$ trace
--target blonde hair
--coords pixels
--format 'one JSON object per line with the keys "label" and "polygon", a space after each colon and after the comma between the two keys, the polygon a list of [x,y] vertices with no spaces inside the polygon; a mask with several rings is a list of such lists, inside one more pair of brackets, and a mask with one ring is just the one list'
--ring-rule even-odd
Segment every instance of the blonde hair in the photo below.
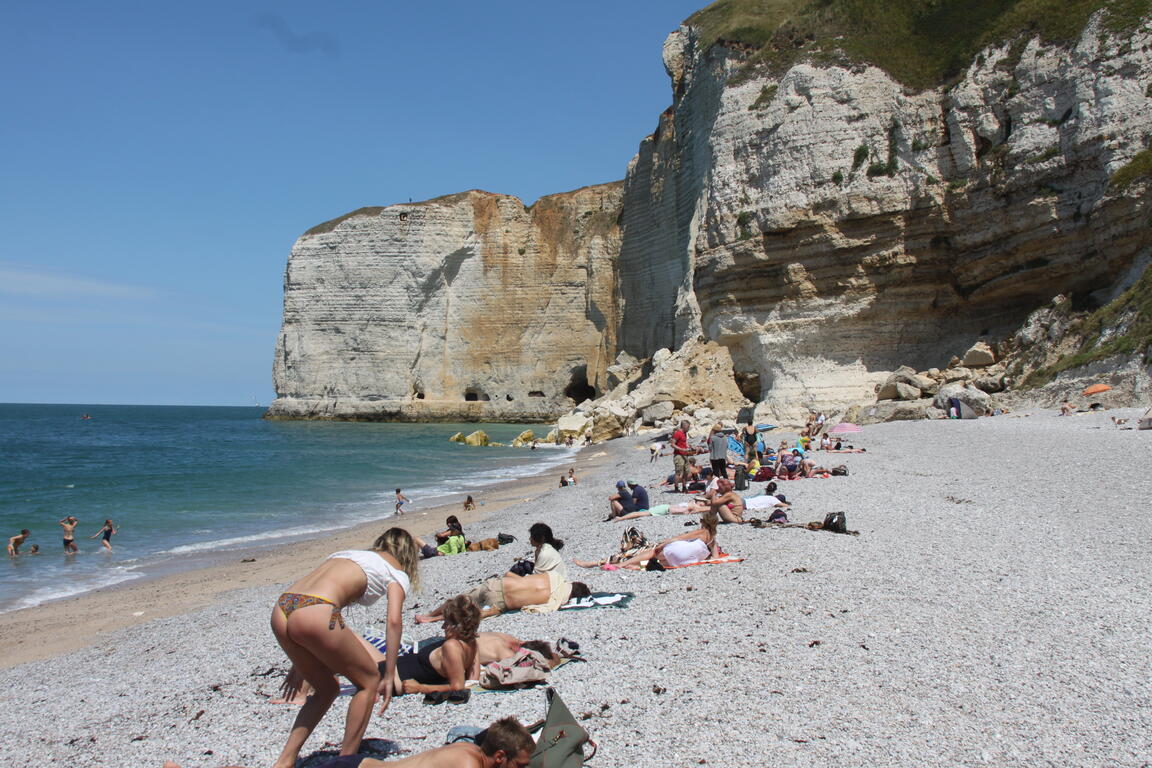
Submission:
{"label": "blonde hair", "polygon": [[396,560],[401,568],[409,577],[413,591],[419,590],[420,584],[418,565],[420,555],[419,550],[412,536],[404,529],[397,527],[391,527],[376,539],[373,545],[374,550],[391,554]]}
{"label": "blonde hair", "polygon": [[711,538],[714,540],[717,532],[718,522],[718,518],[715,512],[711,511],[708,511],[701,516],[701,527],[709,532]]}

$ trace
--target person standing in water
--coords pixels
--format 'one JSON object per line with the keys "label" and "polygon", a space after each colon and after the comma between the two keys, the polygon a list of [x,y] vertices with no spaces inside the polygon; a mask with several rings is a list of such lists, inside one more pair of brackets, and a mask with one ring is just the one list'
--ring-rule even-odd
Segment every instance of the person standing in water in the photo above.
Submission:
{"label": "person standing in water", "polygon": [[98,537],[102,537],[102,546],[110,552],[112,549],[110,542],[111,537],[118,532],[118,528],[114,526],[112,519],[106,519],[101,530],[100,530],[89,538],[94,539]]}
{"label": "person standing in water", "polygon": [[7,552],[10,557],[14,557],[20,554],[20,548],[25,542],[30,535],[30,529],[22,529],[20,533],[10,538],[7,547]]}
{"label": "person standing in water", "polygon": [[404,496],[400,488],[396,488],[395,491],[396,498],[395,505],[395,514],[400,515],[404,514],[403,509],[403,505],[411,501],[408,497]]}
{"label": "person standing in water", "polygon": [[73,554],[79,551],[74,540],[74,530],[78,523],[78,519],[73,516],[69,516],[59,521],[59,525],[63,528],[63,546],[66,554]]}

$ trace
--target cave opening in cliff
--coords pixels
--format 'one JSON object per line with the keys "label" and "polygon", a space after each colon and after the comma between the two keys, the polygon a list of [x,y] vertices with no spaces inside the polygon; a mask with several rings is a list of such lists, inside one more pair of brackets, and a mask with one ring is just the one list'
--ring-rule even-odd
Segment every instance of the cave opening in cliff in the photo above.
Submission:
{"label": "cave opening in cliff", "polygon": [[738,388],[744,397],[753,402],[759,402],[761,398],[761,379],[759,373],[751,372],[742,372],[738,371],[734,373],[734,378]]}
{"label": "cave opening in cliff", "polygon": [[468,388],[465,392],[464,399],[469,402],[478,401],[490,401],[490,396],[482,390],[478,388]]}
{"label": "cave opening in cliff", "polygon": [[596,397],[596,389],[590,385],[587,379],[587,365],[582,365],[572,368],[570,381],[564,391],[564,395],[578,404],[585,401]]}

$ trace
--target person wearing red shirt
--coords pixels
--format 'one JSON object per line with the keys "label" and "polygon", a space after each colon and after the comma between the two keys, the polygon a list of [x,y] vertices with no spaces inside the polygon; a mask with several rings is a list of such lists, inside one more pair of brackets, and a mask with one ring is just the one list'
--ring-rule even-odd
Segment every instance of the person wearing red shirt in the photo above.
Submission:
{"label": "person wearing red shirt", "polygon": [[687,432],[689,425],[688,420],[682,420],[678,428],[672,433],[671,441],[673,449],[674,467],[674,492],[687,492],[688,476],[688,456],[694,452],[689,448]]}

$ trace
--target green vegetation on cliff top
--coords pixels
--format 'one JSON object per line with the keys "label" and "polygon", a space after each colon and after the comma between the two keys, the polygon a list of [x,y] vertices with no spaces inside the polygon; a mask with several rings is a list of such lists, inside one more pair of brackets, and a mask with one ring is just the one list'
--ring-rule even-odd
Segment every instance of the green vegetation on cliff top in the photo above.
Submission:
{"label": "green vegetation on cliff top", "polygon": [[326,233],[334,231],[339,224],[349,219],[360,216],[372,216],[379,215],[385,207],[375,206],[363,207],[317,225],[307,230],[303,235],[314,235]]}
{"label": "green vegetation on cliff top", "polygon": [[1152,10],[1152,0],[718,0],[689,18],[686,22],[700,29],[705,49],[718,42],[742,44],[757,50],[748,63],[780,69],[800,59],[810,57],[833,57],[838,50],[851,60],[879,66],[905,85],[919,89],[934,87],[960,75],[982,48],[992,43],[1038,35],[1046,43],[1067,44],[1078,38],[1092,13],[1105,8],[1103,21],[1106,31],[1119,35],[1133,30]]}
{"label": "green vegetation on cliff top", "polygon": [[1076,353],[1065,357],[1053,365],[1034,371],[1025,382],[1027,387],[1042,386],[1051,381],[1058,373],[1117,355],[1130,355],[1144,353],[1146,361],[1152,352],[1152,272],[1151,266],[1134,285],[1110,303],[1089,315],[1077,330],[1084,340]]}

